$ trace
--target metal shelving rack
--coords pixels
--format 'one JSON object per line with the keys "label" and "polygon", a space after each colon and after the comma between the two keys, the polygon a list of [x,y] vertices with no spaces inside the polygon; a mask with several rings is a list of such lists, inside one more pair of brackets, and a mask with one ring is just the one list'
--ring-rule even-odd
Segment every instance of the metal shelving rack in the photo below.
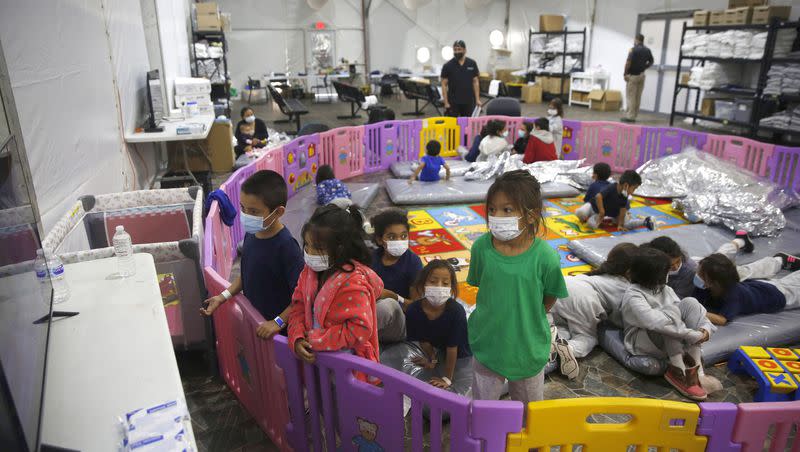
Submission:
{"label": "metal shelving rack", "polygon": [[[192,35],[192,57],[191,68],[193,77],[198,77],[198,68],[197,63],[200,61],[208,61],[212,60],[216,62],[216,71],[220,72],[224,81],[222,83],[216,82],[211,82],[211,97],[212,101],[217,101],[224,98],[226,102],[225,109],[225,115],[230,118],[231,117],[230,96],[230,81],[228,77],[228,65],[227,60],[228,46],[224,31],[199,31],[195,29],[193,24]],[[196,52],[195,43],[204,40],[210,43],[215,42],[222,43],[223,55],[221,58],[217,58],[197,57]]]}
{"label": "metal shelving rack", "polygon": [[[743,129],[745,135],[754,136],[761,130],[769,131],[774,134],[786,132],[782,130],[759,126],[759,121],[763,115],[765,101],[772,99],[787,103],[800,101],[800,95],[786,95],[776,96],[764,95],[763,91],[766,86],[768,73],[773,63],[781,63],[792,62],[800,64],[800,58],[773,58],[774,50],[778,31],[783,29],[800,27],[800,22],[783,22],[777,19],[768,24],[756,24],[725,26],[684,26],[682,31],[681,42],[670,120],[670,126],[674,123],[675,117],[683,117],[692,118],[692,123],[696,124],[697,120],[703,120],[720,123],[724,125]],[[732,63],[744,65],[759,65],[757,86],[748,88],[713,88],[706,91],[728,95],[732,99],[753,99],[753,105],[749,121],[738,121],[703,115],[699,110],[702,89],[680,83],[684,61],[691,61],[691,67],[704,66],[706,62],[717,62]],[[682,48],[687,31],[693,31],[710,33],[727,31],[730,30],[759,30],[768,32],[763,59],[727,58],[690,56],[684,55]],[[696,91],[693,111],[676,111],[677,97],[681,90]]]}
{"label": "metal shelving rack", "polygon": [[[545,58],[557,58],[560,56],[562,60],[562,72],[558,73],[550,72],[539,72],[527,75],[530,82],[536,76],[558,77],[560,80],[559,92],[558,96],[562,98],[569,93],[569,89],[565,94],[564,89],[564,78],[569,79],[571,72],[580,72],[584,71],[585,50],[586,38],[586,29],[579,31],[569,31],[566,27],[564,30],[556,32],[537,32],[529,31],[529,37],[527,67],[531,67],[531,58],[535,55],[544,55]],[[532,51],[532,43],[535,36],[545,36],[545,45],[550,37],[562,36],[563,44],[562,50],[558,52]],[[575,35],[578,34],[582,35],[582,43],[580,52],[567,52],[567,40],[569,35]],[[564,67],[567,56],[577,56],[580,63],[567,72]]]}

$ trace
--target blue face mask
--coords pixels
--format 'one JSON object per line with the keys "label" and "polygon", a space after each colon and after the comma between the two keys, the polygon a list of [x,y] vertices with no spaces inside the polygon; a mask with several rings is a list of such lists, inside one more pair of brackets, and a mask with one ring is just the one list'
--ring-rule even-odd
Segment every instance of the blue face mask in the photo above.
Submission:
{"label": "blue face mask", "polygon": [[271,214],[265,218],[259,216],[251,215],[245,213],[240,211],[240,220],[242,224],[244,231],[247,233],[255,234],[256,233],[270,228],[275,220],[265,227],[263,222],[273,214]]}
{"label": "blue face mask", "polygon": [[693,282],[696,287],[700,289],[706,289],[706,287],[705,283],[702,278],[699,277],[696,273],[693,279]]}

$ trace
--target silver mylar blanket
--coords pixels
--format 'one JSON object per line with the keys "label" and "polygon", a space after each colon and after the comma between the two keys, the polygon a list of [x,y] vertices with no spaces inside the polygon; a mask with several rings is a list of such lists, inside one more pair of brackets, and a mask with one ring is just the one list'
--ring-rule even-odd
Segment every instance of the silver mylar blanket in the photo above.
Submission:
{"label": "silver mylar blanket", "polygon": [[585,189],[591,184],[592,166],[583,167],[584,160],[559,160],[535,162],[531,164],[523,164],[522,155],[505,152],[496,157],[492,156],[485,162],[476,162],[471,165],[470,169],[464,176],[465,180],[487,180],[492,179],[506,172],[521,169],[530,172],[541,184],[552,182],[567,184],[579,189]]}

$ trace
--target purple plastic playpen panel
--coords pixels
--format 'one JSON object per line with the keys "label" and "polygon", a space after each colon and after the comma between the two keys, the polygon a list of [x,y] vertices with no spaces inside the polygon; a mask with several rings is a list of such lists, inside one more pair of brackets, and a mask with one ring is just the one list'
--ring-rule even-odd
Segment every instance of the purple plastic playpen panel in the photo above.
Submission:
{"label": "purple plastic playpen panel", "polygon": [[[322,436],[320,428],[324,428],[329,451],[338,433],[344,450],[357,450],[356,443],[364,450],[377,450],[378,445],[388,451],[404,451],[403,394],[411,399],[412,451],[423,451],[423,409],[428,408],[430,415],[430,451],[442,451],[442,415],[446,412],[450,417],[450,451],[479,451],[481,441],[471,436],[471,400],[447,391],[443,391],[396,370],[345,353],[318,353],[315,365],[303,365],[304,382],[300,377],[301,366],[288,348],[284,337],[275,337],[276,352],[286,378],[292,421],[288,429],[293,447],[298,450],[322,450]],[[309,437],[305,423],[302,382],[306,384],[311,420],[313,447],[308,447],[305,439]],[[379,387],[356,380],[353,375],[354,369],[381,379],[383,386]],[[507,411],[513,411],[520,407],[512,404]],[[334,420],[338,421],[338,432],[334,431]],[[335,411],[339,415],[335,418],[329,415]],[[370,445],[374,449],[367,449],[362,447]],[[322,426],[318,419],[323,416]]]}
{"label": "purple plastic playpen panel", "polygon": [[506,441],[508,433],[517,433],[521,431],[523,426],[523,415],[525,407],[523,403],[515,401],[492,401],[474,400],[472,404],[471,435],[484,441],[484,451],[501,451],[506,450]]}
{"label": "purple plastic playpen panel", "polygon": [[768,179],[784,188],[800,193],[800,148],[776,146],[769,164]]}
{"label": "purple plastic playpen panel", "polygon": [[708,441],[705,452],[740,452],[741,446],[732,442],[732,438],[733,430],[738,410],[736,405],[732,403],[699,403],[700,412],[696,434],[708,437]]}
{"label": "purple plastic playpen panel", "polygon": [[284,158],[283,162],[284,170],[284,178],[287,184],[289,197],[305,186],[313,183],[319,164],[319,158],[318,151],[320,139],[318,134],[310,135],[299,137],[284,145]]}
{"label": "purple plastic playpen panel", "polygon": [[400,133],[402,126],[406,121],[397,120],[393,120],[367,125],[365,127],[365,135],[364,133],[366,161],[365,171],[369,173],[387,169],[392,163],[405,160],[400,143]]}
{"label": "purple plastic playpen panel", "polygon": [[[246,166],[236,171],[228,181],[224,185],[224,191],[228,196],[233,206],[238,209],[240,204],[239,196],[241,187],[245,180],[256,171],[256,162],[252,162]],[[230,228],[231,246],[231,256],[236,255],[236,246],[244,237],[244,231],[240,221],[235,221]]]}
{"label": "purple plastic playpen panel", "polygon": [[744,169],[763,177],[767,176],[769,171],[768,163],[774,152],[775,146],[771,144],[760,142],[745,138],[734,136],[724,136],[708,134],[706,142],[703,150],[712,154],[720,158],[734,163],[740,168]]}
{"label": "purple plastic playpen panel", "polygon": [[[742,445],[741,452],[752,452],[766,450],[773,452],[792,450],[794,452],[800,451],[800,442],[795,438],[793,448],[788,447],[789,436],[794,425],[800,424],[800,401],[786,402],[743,403],[738,405],[738,411],[733,434],[733,441]],[[769,428],[774,425],[773,435],[769,439]],[[764,446],[769,441],[769,450]]]}
{"label": "purple plastic playpen panel", "polygon": [[415,120],[395,121],[397,128],[397,139],[396,146],[398,157],[398,161],[415,161],[419,160],[420,141],[420,132],[422,128],[422,120],[417,119]]}
{"label": "purple plastic playpen panel", "polygon": [[[517,137],[517,131],[525,119],[521,117],[514,117],[495,115],[497,116],[483,116],[471,118],[459,118],[459,124],[461,127],[462,141],[462,145],[466,147],[470,146],[475,136],[479,135],[482,128],[491,120],[499,120],[506,123],[508,130],[508,135],[507,140],[509,144],[513,144]],[[466,121],[466,130],[463,126]]]}
{"label": "purple plastic playpen panel", "polygon": [[581,129],[581,122],[572,120],[563,120],[562,156],[564,160],[575,160],[579,159],[577,149],[579,140],[579,133]]}
{"label": "purple plastic playpen panel", "polygon": [[639,143],[640,127],[633,125],[627,125],[609,122],[584,122],[581,127],[579,139],[579,158],[586,158],[589,164],[604,162],[609,164],[613,171],[620,172],[636,167],[639,159]]}
{"label": "purple plastic playpen panel", "polygon": [[257,171],[266,170],[271,170],[283,175],[283,145],[271,149],[264,153],[255,163]]}
{"label": "purple plastic playpen panel", "polygon": [[688,131],[683,129],[660,127],[641,127],[641,133],[639,147],[639,158],[637,164],[641,165],[650,160],[661,157],[676,154],[691,146],[701,150],[706,142],[706,133]]}

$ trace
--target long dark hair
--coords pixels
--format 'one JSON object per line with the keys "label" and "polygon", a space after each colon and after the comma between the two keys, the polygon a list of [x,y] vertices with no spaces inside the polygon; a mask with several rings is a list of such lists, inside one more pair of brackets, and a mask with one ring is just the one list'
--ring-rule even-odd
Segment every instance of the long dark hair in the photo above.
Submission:
{"label": "long dark hair", "polygon": [[486,125],[486,136],[495,136],[502,137],[501,133],[505,129],[506,125],[505,121],[497,120],[490,120]]}
{"label": "long dark hair", "polygon": [[633,258],[630,271],[632,283],[637,284],[656,293],[660,293],[666,285],[667,277],[671,264],[669,256],[663,252],[650,246],[641,246]]}
{"label": "long dark hair", "polygon": [[439,259],[433,259],[420,271],[414,284],[414,287],[418,293],[424,296],[425,290],[425,284],[427,279],[434,270],[442,268],[447,269],[450,275],[451,290],[455,299],[458,295],[458,283],[455,271],[452,265],[445,260]]}
{"label": "long dark hair", "polygon": [[626,242],[619,244],[612,248],[607,257],[606,261],[601,264],[598,268],[588,273],[589,276],[597,275],[626,276],[631,267],[633,257],[638,250],[637,246],[631,243]]}
{"label": "long dark hair", "polygon": [[706,257],[699,262],[698,269],[698,273],[702,273],[703,279],[708,278],[705,282],[707,287],[710,281],[717,284],[722,288],[723,292],[726,292],[735,285],[740,282],[740,278],[737,269],[731,260],[722,254],[715,253]]}
{"label": "long dark hair", "polygon": [[[503,193],[511,200],[516,209],[520,211],[525,219],[527,228],[531,232],[534,237],[539,235],[540,229],[543,222],[542,215],[543,207],[543,203],[540,184],[536,178],[528,172],[524,170],[513,170],[505,173],[498,177],[490,187],[487,194],[486,203],[486,210],[488,213],[489,207],[489,203],[499,191]],[[527,216],[532,213],[534,214],[534,219],[531,224],[527,224]]]}
{"label": "long dark hair", "polygon": [[[302,235],[304,245],[311,245],[315,248],[327,250],[332,268],[347,272],[352,271],[352,261],[356,261],[366,265],[370,265],[370,254],[365,242],[365,233],[363,229],[364,218],[357,205],[351,205],[346,209],[330,204],[316,209],[307,223],[303,226]],[[305,242],[309,234],[311,243]]]}
{"label": "long dark hair", "polygon": [[681,249],[679,244],[672,239],[666,236],[660,236],[650,241],[648,245],[663,252],[672,259],[676,258],[680,258],[684,263],[687,258],[683,250]]}

